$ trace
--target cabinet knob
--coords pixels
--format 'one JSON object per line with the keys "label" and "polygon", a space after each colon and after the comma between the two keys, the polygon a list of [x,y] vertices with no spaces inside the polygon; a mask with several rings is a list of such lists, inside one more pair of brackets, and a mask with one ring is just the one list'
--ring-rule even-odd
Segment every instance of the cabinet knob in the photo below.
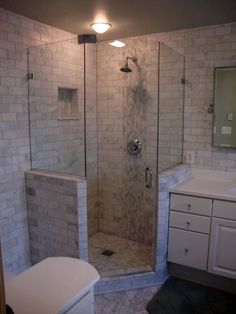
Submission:
{"label": "cabinet knob", "polygon": [[191,204],[187,204],[187,209],[190,210],[191,210]]}
{"label": "cabinet knob", "polygon": [[187,228],[188,227],[192,224],[188,221],[186,221]]}
{"label": "cabinet knob", "polygon": [[185,254],[188,254],[189,253],[189,249],[187,248],[184,249]]}

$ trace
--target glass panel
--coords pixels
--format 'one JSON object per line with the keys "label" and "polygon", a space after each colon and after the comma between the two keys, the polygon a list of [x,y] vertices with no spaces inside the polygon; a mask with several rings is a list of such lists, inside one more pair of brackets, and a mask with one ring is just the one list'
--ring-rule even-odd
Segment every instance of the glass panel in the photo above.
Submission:
{"label": "glass panel", "polygon": [[84,141],[84,46],[77,43],[77,38],[73,39],[51,44],[44,45],[28,49],[29,94],[30,132],[32,168],[59,172],[74,175],[85,176]]}
{"label": "glass panel", "polygon": [[[106,276],[138,272],[149,271],[153,268],[152,251],[156,206],[157,124],[157,98],[158,58],[157,41],[137,38],[125,40],[126,46],[122,48],[116,48],[104,43],[99,43],[97,51],[97,79],[98,141],[98,186],[99,232],[90,234],[89,247],[90,262],[95,265],[102,275]],[[115,253],[107,259],[102,255],[102,250],[109,254]],[[120,71],[123,66],[127,71],[126,60],[131,71],[124,72]],[[130,148],[128,153],[128,143]]]}
{"label": "glass panel", "polygon": [[178,164],[182,163],[183,155],[183,132],[184,114],[183,116],[184,108],[184,85],[182,81],[184,77],[184,57],[176,51],[161,43],[159,45],[160,52],[159,59],[160,57],[159,72],[159,120],[158,153],[158,172],[159,172],[172,167]]}
{"label": "glass panel", "polygon": [[[153,235],[155,216],[156,200],[157,144],[157,121],[158,105],[157,92],[158,59],[157,42],[144,39],[134,38],[129,40],[124,56],[137,57],[137,64],[132,64],[132,59],[129,65],[133,70],[131,73],[123,73],[121,77],[123,81],[123,87],[124,93],[122,103],[123,103],[122,122],[122,142],[123,146],[122,163],[122,202],[123,218],[122,232],[127,238],[144,244],[148,246],[153,244]],[[135,140],[140,141],[140,152],[134,155],[127,150],[129,144],[136,145]]]}

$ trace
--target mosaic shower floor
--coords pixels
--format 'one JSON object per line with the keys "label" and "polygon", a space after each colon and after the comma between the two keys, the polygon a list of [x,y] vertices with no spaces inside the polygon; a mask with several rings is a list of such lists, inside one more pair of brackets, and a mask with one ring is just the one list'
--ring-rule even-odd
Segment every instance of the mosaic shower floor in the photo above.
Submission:
{"label": "mosaic shower floor", "polygon": [[[98,271],[102,277],[107,277],[112,276],[129,274],[133,273],[144,272],[152,271],[152,247],[144,245],[140,243],[115,236],[110,235],[103,233],[99,232],[89,238],[89,261]],[[101,253],[107,250],[115,252],[110,256],[106,256]]]}

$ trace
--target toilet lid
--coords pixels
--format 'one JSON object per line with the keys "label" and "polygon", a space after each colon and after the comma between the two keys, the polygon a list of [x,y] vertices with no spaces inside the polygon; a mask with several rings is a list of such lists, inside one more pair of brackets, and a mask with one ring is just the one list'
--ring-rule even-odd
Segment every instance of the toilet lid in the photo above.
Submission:
{"label": "toilet lid", "polygon": [[90,290],[99,279],[99,275],[95,268],[88,263],[78,259],[65,257],[51,257],[46,259],[25,271],[21,274],[7,281],[5,289],[7,302],[12,308],[16,314],[43,314],[41,313],[53,314],[66,311]]}

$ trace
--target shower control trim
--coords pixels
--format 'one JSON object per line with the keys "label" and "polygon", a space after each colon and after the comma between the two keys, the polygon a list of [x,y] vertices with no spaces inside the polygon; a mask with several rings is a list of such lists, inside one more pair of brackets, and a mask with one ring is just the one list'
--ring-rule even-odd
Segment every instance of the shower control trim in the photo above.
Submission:
{"label": "shower control trim", "polygon": [[137,139],[135,139],[133,140],[129,142],[128,142],[127,146],[127,150],[129,154],[134,156],[139,154],[141,152],[142,148],[142,143]]}
{"label": "shower control trim", "polygon": [[147,188],[151,189],[152,187],[152,172],[151,168],[147,167],[146,166],[145,173],[145,184]]}

